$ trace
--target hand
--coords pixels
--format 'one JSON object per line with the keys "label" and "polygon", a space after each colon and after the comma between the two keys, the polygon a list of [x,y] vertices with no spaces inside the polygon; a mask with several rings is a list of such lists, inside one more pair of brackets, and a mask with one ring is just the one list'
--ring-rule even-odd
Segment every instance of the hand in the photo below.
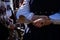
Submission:
{"label": "hand", "polygon": [[51,22],[47,16],[40,16],[40,18],[36,19],[33,21],[33,25],[40,28],[47,25],[51,24]]}

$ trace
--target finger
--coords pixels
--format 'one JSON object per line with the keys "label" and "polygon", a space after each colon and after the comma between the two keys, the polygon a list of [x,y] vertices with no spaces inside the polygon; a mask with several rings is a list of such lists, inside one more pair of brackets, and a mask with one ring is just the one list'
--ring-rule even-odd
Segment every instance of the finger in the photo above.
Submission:
{"label": "finger", "polygon": [[35,25],[35,26],[40,28],[41,26],[42,28],[42,24],[39,22],[38,21]]}

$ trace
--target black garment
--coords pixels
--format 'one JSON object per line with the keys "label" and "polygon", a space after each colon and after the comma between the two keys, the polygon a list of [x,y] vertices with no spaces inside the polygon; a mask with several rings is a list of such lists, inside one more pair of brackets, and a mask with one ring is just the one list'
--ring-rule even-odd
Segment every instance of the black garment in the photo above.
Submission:
{"label": "black garment", "polygon": [[1,23],[1,20],[0,23],[0,40],[7,40],[7,39],[9,35],[9,31],[7,27],[5,27],[5,25]]}
{"label": "black garment", "polygon": [[[30,11],[36,13],[34,14],[41,15],[39,14],[43,15],[47,15],[48,16],[54,14],[59,11],[60,7],[59,4],[60,6],[59,0],[33,0],[33,2],[34,3],[30,4]],[[47,11],[47,13],[44,12]],[[41,13],[40,14],[40,12],[41,12]],[[51,13],[52,12],[54,13]]]}
{"label": "black garment", "polygon": [[60,25],[57,25],[51,24],[47,26],[41,27],[43,28],[37,28],[33,26],[35,25],[29,24],[30,30],[26,35],[25,33],[24,40],[60,40]]}

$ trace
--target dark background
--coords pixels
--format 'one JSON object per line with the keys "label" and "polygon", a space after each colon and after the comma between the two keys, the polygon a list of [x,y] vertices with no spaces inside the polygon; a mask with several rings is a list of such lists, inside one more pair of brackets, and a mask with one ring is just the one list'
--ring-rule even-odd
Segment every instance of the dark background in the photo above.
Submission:
{"label": "dark background", "polygon": [[[30,8],[32,12],[36,13],[34,14],[38,14],[41,15],[39,14],[49,15],[53,14],[59,11],[60,7],[60,3],[59,0],[34,0],[32,4],[30,4],[30,7],[32,8]],[[44,12],[47,11],[47,13]],[[43,13],[40,13],[41,12]],[[54,13],[51,13],[52,12]]]}

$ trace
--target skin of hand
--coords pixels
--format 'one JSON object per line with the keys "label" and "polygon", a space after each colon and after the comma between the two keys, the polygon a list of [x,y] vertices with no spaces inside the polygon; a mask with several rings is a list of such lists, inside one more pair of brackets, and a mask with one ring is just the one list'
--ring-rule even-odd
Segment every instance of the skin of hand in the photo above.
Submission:
{"label": "skin of hand", "polygon": [[51,24],[51,23],[50,19],[46,16],[42,15],[43,16],[37,16],[39,15],[33,17],[33,25],[36,27],[40,28],[44,26],[46,26],[50,24]]}

